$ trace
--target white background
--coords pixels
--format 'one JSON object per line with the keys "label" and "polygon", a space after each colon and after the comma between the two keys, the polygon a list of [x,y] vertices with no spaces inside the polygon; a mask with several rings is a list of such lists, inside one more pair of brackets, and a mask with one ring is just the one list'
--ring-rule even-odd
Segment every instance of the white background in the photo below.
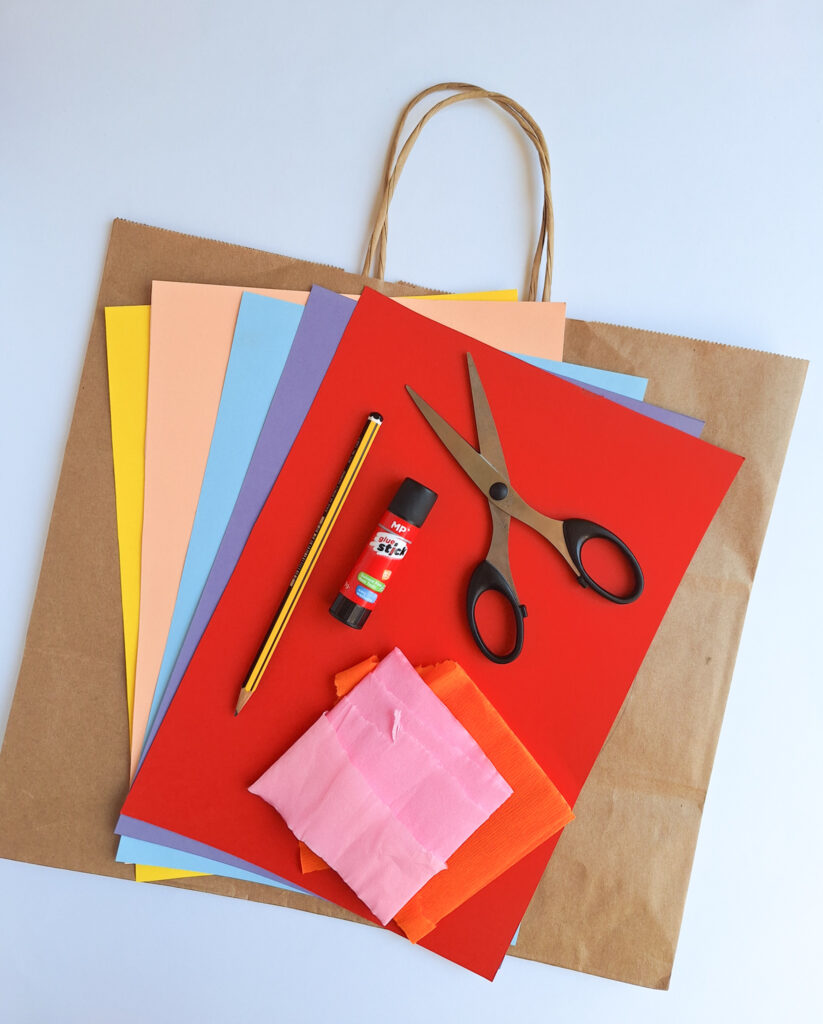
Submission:
{"label": "white background", "polygon": [[[116,216],[359,269],[387,139],[402,105],[419,89],[449,78],[470,81],[513,95],[536,117],[550,142],[557,221],[555,289],[571,316],[612,321],[808,357],[813,361],[754,588],[706,807],[670,992],[653,992],[508,957],[493,985],[379,931],[272,907],[0,861],[0,1020],[13,1022],[262,1021],[808,1021],[820,1019],[820,754],[821,504],[821,142],[823,9],[817,0],[739,0],[539,2],[535,0],[419,0],[415,3],[252,0],[218,3],[175,0],[4,0],[0,7],[0,147],[2,154],[0,361],[0,724],[10,705],[112,218]],[[454,290],[521,285],[536,226],[537,174],[525,144],[495,109],[465,103],[435,118],[410,159],[393,208],[388,276]]]}

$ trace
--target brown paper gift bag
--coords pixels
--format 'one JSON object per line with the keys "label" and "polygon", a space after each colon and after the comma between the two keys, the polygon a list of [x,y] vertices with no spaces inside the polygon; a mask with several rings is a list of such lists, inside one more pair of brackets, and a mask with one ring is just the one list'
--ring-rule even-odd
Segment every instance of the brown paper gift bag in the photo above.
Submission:
{"label": "brown paper gift bag", "polygon": [[[744,455],[747,459],[690,567],[577,804],[575,826],[564,834],[526,915],[513,955],[656,988],[668,985],[700,818],[750,589],[808,364],[802,360],[617,326],[571,320],[566,327],[566,360],[650,377],[648,400],[706,419],[706,439]],[[114,825],[128,782],[128,732],[103,312],[104,306],[149,303],[152,279],[302,289],[316,285],[351,293],[367,282],[389,293],[425,291],[378,281],[331,267],[116,220],[113,225],[90,340],[65,453],[15,695],[0,756],[0,857],[122,878],[132,878],[132,868],[115,863]],[[490,98],[518,120],[537,148],[544,180],[543,220],[529,284],[529,299],[535,299],[542,251],[549,252],[543,298],[549,293],[552,237],[548,162],[543,135],[524,111],[505,97],[462,84],[448,84],[425,92],[458,90],[446,103],[475,98]],[[318,899],[235,880],[206,877],[165,883],[351,919],[350,915]],[[378,279],[384,275],[387,209],[407,148],[393,171],[394,139],[369,255],[378,259]]]}

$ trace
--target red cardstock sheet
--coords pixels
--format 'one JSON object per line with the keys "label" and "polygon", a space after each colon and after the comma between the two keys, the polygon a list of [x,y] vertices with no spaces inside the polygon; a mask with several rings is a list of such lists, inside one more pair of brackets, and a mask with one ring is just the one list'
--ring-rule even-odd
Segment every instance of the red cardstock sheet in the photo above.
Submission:
{"label": "red cardstock sheet", "polygon": [[[414,313],[368,288],[359,302],[330,368],[123,808],[124,814],[187,836],[294,882],[372,921],[370,913],[333,872],[302,874],[295,839],[274,809],[246,790],[333,702],[336,671],[397,645],[414,665],[452,659],[461,664],[572,805],[576,799],[690,560],[743,459],[620,406]],[[511,568],[520,600],[528,609],[522,655],[510,665],[494,665],[480,654],[467,627],[465,597],[470,575],[489,547],[491,524],[487,502],[430,429],[403,387],[408,383],[473,444],[477,444],[465,352],[472,352],[498,427],[512,483],[526,501],[552,518],[589,518],[609,528],[628,544],[644,569],[645,590],[638,601],[621,607],[582,587],[557,552],[534,531],[513,520],[510,541]],[[556,835],[444,919],[420,944],[486,977],[493,977],[555,847]],[[360,632],[331,618],[328,607],[404,476],[411,476],[440,495],[406,559]],[[236,696],[366,417],[372,410],[383,414],[384,424],[256,694],[236,718]]]}

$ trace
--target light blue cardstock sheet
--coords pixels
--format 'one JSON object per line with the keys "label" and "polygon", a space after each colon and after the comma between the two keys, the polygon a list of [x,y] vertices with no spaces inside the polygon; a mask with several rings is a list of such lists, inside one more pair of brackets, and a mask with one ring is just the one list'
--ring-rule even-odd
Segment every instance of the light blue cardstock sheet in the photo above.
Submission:
{"label": "light blue cardstock sheet", "polygon": [[640,401],[644,399],[648,383],[648,379],[614,371],[604,370],[528,355],[517,355],[521,360],[579,384],[590,385],[622,396]]}

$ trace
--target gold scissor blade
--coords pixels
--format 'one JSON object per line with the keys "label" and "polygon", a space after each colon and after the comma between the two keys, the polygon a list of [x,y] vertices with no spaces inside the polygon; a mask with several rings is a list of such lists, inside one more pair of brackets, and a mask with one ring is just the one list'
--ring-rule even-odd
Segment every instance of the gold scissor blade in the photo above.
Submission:
{"label": "gold scissor blade", "polygon": [[495,482],[508,480],[506,473],[502,474],[478,452],[437,412],[407,384],[406,390],[431,428],[452,456],[480,490],[488,497],[490,488]]}
{"label": "gold scissor blade", "polygon": [[492,412],[482,382],[471,353],[467,352],[466,356],[473,404],[474,414],[480,452],[487,461],[498,468],[504,475],[502,479],[508,484],[508,473],[501,443]]}

